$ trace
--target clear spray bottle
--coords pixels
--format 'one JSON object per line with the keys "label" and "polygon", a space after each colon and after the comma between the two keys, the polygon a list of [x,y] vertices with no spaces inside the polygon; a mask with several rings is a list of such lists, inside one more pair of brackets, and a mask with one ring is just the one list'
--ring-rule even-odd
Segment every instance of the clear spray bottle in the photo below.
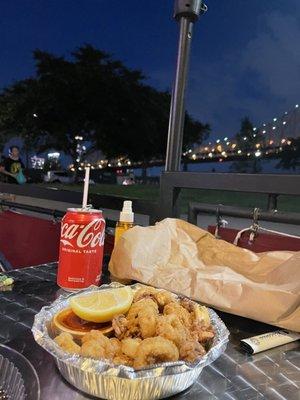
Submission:
{"label": "clear spray bottle", "polygon": [[124,201],[122,211],[120,212],[120,216],[119,220],[116,225],[115,234],[115,241],[114,243],[116,244],[123,233],[134,226],[134,214],[132,210],[132,201]]}

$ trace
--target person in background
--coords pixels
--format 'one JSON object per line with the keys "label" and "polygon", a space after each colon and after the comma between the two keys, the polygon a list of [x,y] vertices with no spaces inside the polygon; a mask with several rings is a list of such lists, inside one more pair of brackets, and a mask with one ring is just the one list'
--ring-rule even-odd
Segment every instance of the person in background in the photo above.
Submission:
{"label": "person in background", "polygon": [[18,146],[11,146],[9,149],[9,157],[6,158],[1,162],[0,167],[0,172],[4,175],[6,176],[6,182],[11,183],[25,183],[26,179],[23,174],[24,165],[20,157],[20,151]]}

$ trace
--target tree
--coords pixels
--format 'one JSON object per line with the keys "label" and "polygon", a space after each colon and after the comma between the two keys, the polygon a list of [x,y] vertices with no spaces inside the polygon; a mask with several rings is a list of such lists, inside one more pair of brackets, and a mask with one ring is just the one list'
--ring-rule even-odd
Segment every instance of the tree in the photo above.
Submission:
{"label": "tree", "polygon": [[[3,90],[0,96],[0,129],[12,131],[26,138],[28,144],[35,146],[40,152],[53,148],[72,156],[75,166],[78,162],[76,136],[80,135],[94,147],[102,150],[109,158],[122,156],[145,162],[154,157],[163,157],[165,153],[167,134],[170,99],[169,93],[159,91],[144,83],[144,77],[140,71],[127,68],[121,61],[113,59],[110,55],[89,45],[85,45],[75,50],[69,58],[61,57],[39,50],[34,51],[36,76],[20,81]],[[184,143],[201,142],[202,138],[208,134],[209,128],[187,115]]]}
{"label": "tree", "polygon": [[287,140],[291,143],[284,146],[283,147],[282,151],[280,154],[280,160],[278,164],[277,163],[276,168],[291,169],[295,171],[297,169],[296,168],[300,166],[300,138],[291,138]]}
{"label": "tree", "polygon": [[241,121],[241,126],[240,131],[236,134],[235,139],[236,139],[237,149],[241,150],[242,154],[246,155],[250,153],[249,159],[246,161],[237,161],[232,164],[230,168],[232,172],[236,172],[243,173],[247,172],[250,173],[257,173],[262,170],[261,165],[260,159],[254,155],[256,151],[258,151],[262,144],[264,139],[261,133],[257,132],[253,125],[248,117],[244,117]]}

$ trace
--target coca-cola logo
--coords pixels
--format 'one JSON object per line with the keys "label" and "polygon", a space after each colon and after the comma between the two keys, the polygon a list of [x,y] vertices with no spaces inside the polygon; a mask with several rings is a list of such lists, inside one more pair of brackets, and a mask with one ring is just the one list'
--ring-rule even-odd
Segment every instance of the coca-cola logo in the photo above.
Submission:
{"label": "coca-cola logo", "polygon": [[73,241],[76,237],[76,244],[78,248],[84,248],[88,246],[94,248],[97,246],[103,246],[105,237],[105,228],[104,230],[105,220],[102,218],[92,220],[88,225],[75,224],[63,223],[61,230],[61,237],[60,242],[65,246],[69,246],[74,247],[71,241]]}

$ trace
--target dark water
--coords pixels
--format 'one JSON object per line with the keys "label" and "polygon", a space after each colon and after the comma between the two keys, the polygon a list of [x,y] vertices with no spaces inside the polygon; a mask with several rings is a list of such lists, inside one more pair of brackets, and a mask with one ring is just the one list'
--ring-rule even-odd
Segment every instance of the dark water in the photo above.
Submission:
{"label": "dark water", "polygon": [[[230,168],[233,162],[229,161],[227,162],[218,162],[200,163],[198,164],[194,163],[188,164],[188,171],[191,172],[231,172]],[[291,170],[281,169],[276,168],[277,163],[278,165],[279,160],[261,160],[261,169],[262,167],[261,173],[286,174],[300,174],[300,168],[298,167],[295,171]],[[159,176],[164,169],[164,167],[152,167],[147,169],[147,175],[152,177]],[[135,169],[135,175],[139,177],[142,173],[142,169]]]}

